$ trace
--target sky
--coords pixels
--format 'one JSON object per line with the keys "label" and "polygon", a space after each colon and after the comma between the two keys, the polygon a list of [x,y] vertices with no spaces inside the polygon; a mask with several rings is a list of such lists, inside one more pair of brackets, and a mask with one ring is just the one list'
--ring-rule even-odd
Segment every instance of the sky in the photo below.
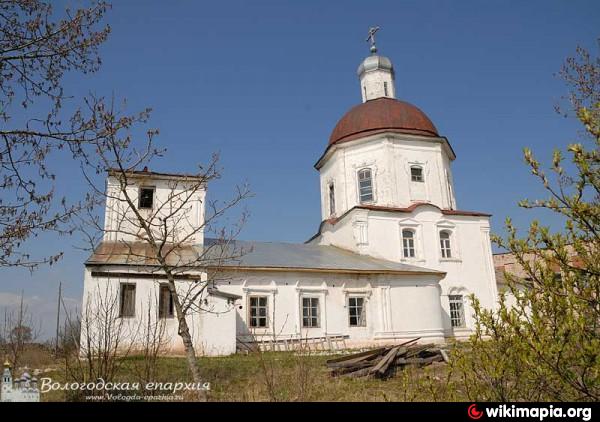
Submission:
{"label": "sky", "polygon": [[[523,210],[516,205],[521,198],[540,198],[545,194],[522,160],[522,147],[529,146],[546,161],[554,148],[561,148],[576,139],[577,122],[557,116],[553,107],[568,91],[556,74],[567,57],[573,54],[578,44],[594,51],[600,31],[600,1],[354,1],[151,1],[131,0],[114,4],[105,21],[113,28],[108,41],[101,47],[102,68],[93,75],[67,75],[64,88],[76,98],[90,93],[127,100],[127,111],[136,112],[150,106],[153,110],[149,127],[159,129],[158,144],[168,150],[164,158],[154,164],[152,171],[190,172],[219,151],[224,177],[209,187],[209,197],[228,198],[236,184],[248,182],[254,196],[244,204],[251,214],[240,239],[303,242],[315,233],[321,220],[318,174],[313,165],[325,149],[329,135],[339,118],[361,99],[355,68],[369,53],[365,40],[369,26],[381,26],[376,38],[380,54],[390,57],[395,67],[397,97],[419,106],[450,141],[457,155],[453,170],[458,209],[492,212],[492,232],[502,234],[504,221],[509,215],[521,229],[534,218],[559,228],[559,221],[550,214]],[[79,239],[46,234],[27,243],[26,247],[33,255],[60,249],[66,253],[62,262],[31,272],[18,269],[0,269],[0,308],[14,303],[22,290],[32,311],[41,318],[42,332],[50,334],[59,281],[70,307],[76,308],[82,299],[83,265],[88,253],[75,248]],[[76,165],[65,156],[56,156],[54,163],[59,180],[56,193],[77,200],[87,189]],[[57,10],[63,4],[78,5],[76,1],[52,2]]]}

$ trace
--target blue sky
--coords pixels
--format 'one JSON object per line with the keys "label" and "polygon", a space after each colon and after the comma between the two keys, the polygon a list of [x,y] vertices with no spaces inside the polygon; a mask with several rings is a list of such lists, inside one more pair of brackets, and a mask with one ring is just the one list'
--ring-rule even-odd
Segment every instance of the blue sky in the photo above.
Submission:
{"label": "blue sky", "polygon": [[[153,107],[151,126],[160,129],[159,144],[168,149],[166,157],[153,166],[156,171],[190,171],[217,150],[221,153],[224,177],[208,189],[212,197],[227,197],[234,184],[247,181],[255,195],[246,205],[251,214],[241,238],[301,242],[313,235],[320,221],[318,173],[313,167],[339,117],[361,99],[355,69],[369,51],[365,38],[369,26],[380,25],[377,41],[380,53],[391,58],[395,66],[397,96],[418,106],[427,113],[442,134],[448,137],[458,157],[453,166],[458,208],[492,212],[492,231],[503,234],[503,220],[510,215],[521,228],[534,216],[551,225],[557,222],[548,214],[537,214],[517,208],[517,200],[544,194],[523,163],[521,149],[527,145],[546,160],[554,147],[562,147],[575,138],[576,122],[556,116],[553,106],[567,90],[555,74],[578,44],[593,49],[600,29],[600,1],[267,1],[168,1],[131,1],[115,3],[106,18],[113,32],[101,51],[103,62],[100,72],[86,77],[70,75],[65,81],[67,91],[78,97],[90,92],[127,99],[128,111]],[[2,270],[0,306],[10,302],[20,290],[39,301],[52,301],[62,279],[66,296],[81,300],[84,253],[73,248],[75,238],[42,236],[26,246],[35,254],[57,247],[67,254],[59,264],[30,273],[20,270]],[[59,192],[75,199],[86,189],[75,165],[65,157],[56,157],[60,180]]]}

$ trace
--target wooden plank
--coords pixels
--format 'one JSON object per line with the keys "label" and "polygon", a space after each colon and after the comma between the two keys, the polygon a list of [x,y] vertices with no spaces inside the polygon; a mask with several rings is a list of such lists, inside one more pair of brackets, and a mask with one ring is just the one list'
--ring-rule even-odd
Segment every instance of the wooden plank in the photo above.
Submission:
{"label": "wooden plank", "polygon": [[443,358],[439,355],[429,357],[425,358],[414,357],[412,358],[405,358],[406,364],[419,365],[427,365],[434,362],[438,362],[443,360]]}
{"label": "wooden plank", "polygon": [[329,368],[333,370],[340,370],[349,369],[353,368],[358,369],[369,366],[369,367],[373,367],[379,363],[383,359],[383,355],[379,355],[372,358],[362,360],[362,361],[353,362],[350,364],[345,364],[339,363],[330,365]]}
{"label": "wooden plank", "polygon": [[390,350],[378,364],[371,368],[371,373],[382,375],[386,372],[390,364],[394,359],[400,347],[395,347]]}
{"label": "wooden plank", "polygon": [[373,366],[382,356],[385,349],[377,349],[382,351],[381,352],[363,356],[352,359],[339,362],[335,362],[327,363],[327,366],[331,368],[343,367],[347,367],[351,366],[367,361]]}
{"label": "wooden plank", "polygon": [[366,368],[369,369],[373,366],[371,362],[360,362],[353,366],[335,368],[331,370],[331,375],[335,377]]}
{"label": "wooden plank", "polygon": [[340,362],[348,360],[359,358],[364,356],[368,356],[380,354],[390,349],[384,347],[382,348],[374,349],[358,353],[331,359],[326,361],[327,364]]}
{"label": "wooden plank", "polygon": [[435,346],[432,344],[425,344],[427,345],[422,345],[416,346],[409,348],[409,349],[406,354],[406,357],[411,357],[416,355],[423,351],[424,351]]}
{"label": "wooden plank", "polygon": [[356,371],[343,374],[343,375],[340,376],[351,378],[356,378],[365,376],[369,376],[371,368],[367,366],[367,368],[360,369]]}
{"label": "wooden plank", "polygon": [[413,339],[399,344],[395,346],[407,346],[416,342],[422,338],[420,337]]}

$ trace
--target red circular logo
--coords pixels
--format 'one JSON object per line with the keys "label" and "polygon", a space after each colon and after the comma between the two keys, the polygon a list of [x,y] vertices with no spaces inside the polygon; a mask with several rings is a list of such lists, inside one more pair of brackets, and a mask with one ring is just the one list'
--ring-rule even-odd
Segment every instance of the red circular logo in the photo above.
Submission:
{"label": "red circular logo", "polygon": [[468,416],[472,419],[476,420],[480,419],[483,415],[483,412],[478,410],[476,406],[476,404],[473,404],[468,407]]}

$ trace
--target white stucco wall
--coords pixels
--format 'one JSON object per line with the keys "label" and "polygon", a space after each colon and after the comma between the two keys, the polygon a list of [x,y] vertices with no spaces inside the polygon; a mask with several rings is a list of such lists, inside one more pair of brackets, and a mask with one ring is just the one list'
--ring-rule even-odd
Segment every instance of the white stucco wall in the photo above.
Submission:
{"label": "white stucco wall", "polygon": [[[130,177],[130,184],[127,188],[127,193],[137,209],[139,191],[140,187],[151,187],[155,189],[153,209],[139,209],[140,213],[156,231],[161,230],[163,226],[160,219],[167,215],[168,241],[173,242],[184,241],[188,243],[202,244],[204,234],[202,228],[204,221],[204,202],[206,191],[204,186],[197,188],[199,182],[195,180],[186,180],[180,177],[142,176],[135,175]],[[108,194],[105,212],[104,241],[139,241],[146,235],[141,229],[130,206],[124,200],[125,196],[121,191],[117,179],[113,176],[108,176],[106,189]],[[172,216],[173,210],[177,210],[176,214]],[[164,236],[159,235],[159,240]]]}
{"label": "white stucco wall", "polygon": [[[382,97],[395,98],[395,86],[393,73],[389,72],[388,70],[374,70],[363,73],[362,77],[360,79],[362,102]],[[386,90],[386,86],[387,84],[387,93]]]}
{"label": "white stucco wall", "polygon": [[[375,257],[445,272],[446,276],[440,282],[442,311],[446,335],[466,335],[473,326],[472,313],[467,296],[474,293],[485,307],[494,308],[497,302],[497,291],[492,259],[489,231],[489,218],[484,216],[467,216],[445,215],[436,207],[424,205],[418,207],[411,213],[373,211],[359,209],[353,211],[343,219],[335,224],[324,224],[321,236],[315,239],[315,243],[335,246]],[[450,325],[448,295],[459,294],[465,296],[465,308],[466,330],[452,329]],[[407,259],[403,257],[401,232],[405,228],[414,230],[416,257]],[[439,233],[443,229],[451,232],[452,258],[447,260],[441,256]]]}
{"label": "white stucco wall", "polygon": [[[92,276],[92,270],[103,272],[109,268],[102,267],[86,267],[85,272],[82,311],[82,331],[81,335],[82,353],[85,352],[89,332],[91,341],[94,345],[106,326],[102,320],[109,320],[108,315],[111,314],[115,331],[109,330],[118,336],[121,343],[121,349],[126,350],[132,345],[134,351],[143,347],[149,333],[161,332],[161,343],[164,343],[163,353],[179,355],[184,353],[184,347],[178,332],[177,318],[158,318],[158,296],[160,284],[167,281],[163,279],[139,278],[120,276]],[[202,307],[207,311],[192,313],[186,317],[198,356],[228,355],[236,352],[236,319],[235,304],[221,297],[203,294],[199,301],[207,300]],[[119,292],[121,283],[130,283],[136,285],[135,302],[135,317],[119,318]],[[177,281],[177,288],[181,296],[189,290],[191,281]],[[116,272],[127,271],[127,267],[114,267],[109,270]],[[161,330],[155,330],[156,324],[161,324]],[[86,329],[85,321],[89,321],[89,329]]]}
{"label": "white stucco wall", "polygon": [[[237,333],[247,339],[250,335],[283,338],[302,338],[329,335],[349,335],[348,345],[371,344],[378,341],[394,341],[419,337],[429,341],[444,341],[444,325],[440,298],[439,275],[374,275],[368,276],[353,274],[313,273],[293,271],[239,271],[228,274],[219,286],[220,290],[244,296],[238,309]],[[249,328],[249,298],[253,295],[268,297],[269,328]],[[301,322],[301,305],[303,297],[319,297],[321,325],[317,328],[303,328]],[[351,327],[349,323],[348,296],[364,297],[366,301],[366,327]]]}
{"label": "white stucco wall", "polygon": [[[369,205],[396,207],[407,207],[416,202],[428,202],[445,209],[456,208],[448,148],[443,139],[418,136],[388,133],[363,138],[358,140],[336,144],[323,160],[320,167],[321,211],[323,220],[330,218],[329,184],[333,183],[335,187],[336,216],[338,217],[351,208],[360,204],[357,172],[364,168],[370,168],[372,172],[374,199]],[[413,165],[423,167],[424,182],[412,182],[409,169]]]}

